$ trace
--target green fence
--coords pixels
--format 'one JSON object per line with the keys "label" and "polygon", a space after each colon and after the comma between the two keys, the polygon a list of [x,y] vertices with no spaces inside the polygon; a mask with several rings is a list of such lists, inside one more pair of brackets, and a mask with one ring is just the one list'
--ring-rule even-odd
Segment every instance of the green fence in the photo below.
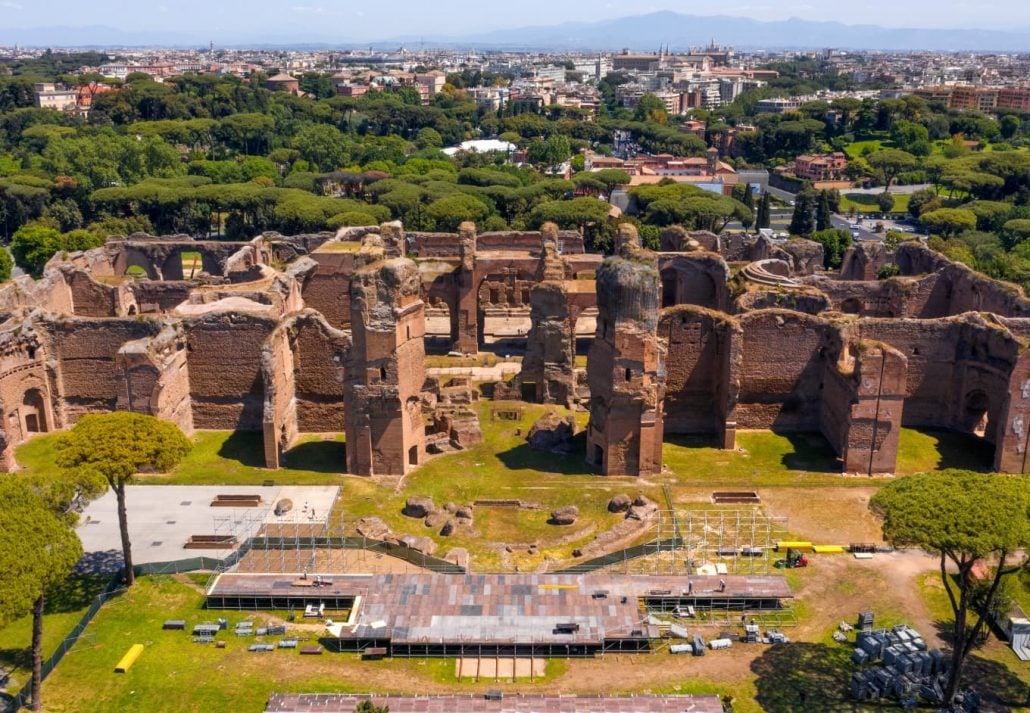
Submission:
{"label": "green fence", "polygon": [[647,556],[679,549],[683,546],[684,542],[679,536],[637,545],[592,559],[583,561],[565,569],[557,570],[557,573],[588,573],[617,564]]}
{"label": "green fence", "polygon": [[[45,680],[63,658],[78,641],[89,624],[103,605],[110,599],[125,591],[122,585],[122,576],[120,571],[109,582],[103,591],[97,596],[83,615],[66,637],[60,643],[57,648],[42,664],[41,668],[42,680]],[[12,710],[16,711],[20,708],[30,704],[33,688],[31,679],[22,688],[15,698]]]}

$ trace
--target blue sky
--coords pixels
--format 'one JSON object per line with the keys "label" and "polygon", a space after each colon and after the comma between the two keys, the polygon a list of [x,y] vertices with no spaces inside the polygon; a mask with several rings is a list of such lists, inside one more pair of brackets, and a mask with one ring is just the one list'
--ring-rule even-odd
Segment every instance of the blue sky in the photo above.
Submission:
{"label": "blue sky", "polygon": [[747,0],[737,3],[716,0],[620,2],[609,0],[521,0],[502,2],[483,0],[381,0],[377,2],[346,0],[151,0],[139,4],[115,0],[0,0],[0,28],[22,28],[61,25],[75,26],[104,25],[126,30],[209,32],[213,34],[247,34],[307,32],[336,35],[342,39],[367,40],[419,34],[448,35],[527,25],[549,25],[572,20],[600,20],[660,10],[672,10],[689,14],[745,16],[763,20],[786,19],[793,16],[816,20],[836,20],[850,24],[872,24],[896,27],[1016,29],[1030,28],[1030,4],[1025,0],[858,0],[842,3],[829,0]]}

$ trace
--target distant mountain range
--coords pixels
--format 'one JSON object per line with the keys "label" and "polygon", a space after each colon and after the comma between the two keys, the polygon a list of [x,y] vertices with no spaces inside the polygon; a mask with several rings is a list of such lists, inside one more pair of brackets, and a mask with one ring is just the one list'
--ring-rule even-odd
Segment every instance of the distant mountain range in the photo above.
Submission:
{"label": "distant mountain range", "polygon": [[362,40],[283,28],[265,33],[236,32],[228,36],[222,33],[146,31],[132,32],[106,26],[0,29],[0,45],[82,47],[206,46],[209,40],[222,47],[375,47],[381,49],[421,46],[488,49],[618,50],[656,51],[660,44],[678,51],[713,41],[742,49],[828,48],[882,50],[928,50],[1030,52],[1030,26],[1004,31],[973,29],[905,29],[792,19],[767,22],[743,17],[686,15],[672,12],[660,12],[597,22],[575,22],[549,26],[520,27],[458,36],[404,36]]}

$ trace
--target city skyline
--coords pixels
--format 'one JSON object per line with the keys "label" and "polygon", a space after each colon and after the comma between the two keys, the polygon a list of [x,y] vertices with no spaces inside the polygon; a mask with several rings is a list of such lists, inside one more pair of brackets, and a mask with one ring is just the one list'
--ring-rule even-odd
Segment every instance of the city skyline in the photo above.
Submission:
{"label": "city skyline", "polygon": [[[321,40],[331,34],[342,42],[381,41],[402,37],[456,38],[463,35],[533,26],[549,26],[572,22],[598,22],[662,11],[701,16],[777,21],[799,18],[811,21],[834,21],[850,25],[877,25],[889,28],[1019,30],[1030,28],[1030,14],[1018,0],[998,0],[987,17],[981,5],[961,0],[931,3],[927,0],[901,4],[875,0],[856,6],[822,5],[799,0],[784,3],[762,0],[728,5],[710,0],[655,2],[630,7],[612,2],[598,4],[575,0],[560,3],[526,0],[518,5],[518,13],[485,12],[482,5],[466,0],[442,0],[431,7],[411,0],[401,0],[382,6],[330,0],[297,0],[286,7],[264,0],[247,3],[232,0],[213,3],[196,0],[167,1],[151,6],[125,6],[104,0],[86,5],[66,0],[29,3],[24,0],[0,0],[3,15],[0,31],[58,27],[110,27],[126,33],[180,33],[192,39],[207,34],[232,42],[247,39],[257,41],[291,35],[300,42],[306,34]],[[203,28],[197,28],[196,17],[206,17]]]}

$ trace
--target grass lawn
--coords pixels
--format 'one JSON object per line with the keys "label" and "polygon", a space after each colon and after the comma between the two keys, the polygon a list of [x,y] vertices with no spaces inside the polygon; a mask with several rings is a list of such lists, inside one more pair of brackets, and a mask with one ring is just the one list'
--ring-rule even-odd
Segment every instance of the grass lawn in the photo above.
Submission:
{"label": "grass lawn", "polygon": [[[304,434],[294,448],[285,454],[284,467],[276,471],[264,469],[263,436],[257,432],[198,431],[193,438],[194,447],[179,466],[169,474],[141,476],[137,482],[153,484],[192,485],[260,485],[267,479],[282,485],[338,484],[345,465],[345,452],[342,434]],[[16,450],[17,463],[34,472],[45,474],[57,471],[54,444],[61,434],[34,437]]]}
{"label": "grass lawn", "polygon": [[871,152],[883,148],[884,143],[882,140],[869,140],[857,141],[848,145],[844,149],[844,153],[851,159],[861,157]]}
{"label": "grass lawn", "polygon": [[[89,628],[91,641],[81,640],[44,684],[43,697],[47,712],[68,713],[75,711],[262,711],[271,692],[316,692],[443,693],[449,689],[469,687],[454,680],[455,659],[407,660],[360,662],[356,655],[329,653],[320,657],[301,657],[295,649],[258,654],[246,650],[256,640],[251,637],[238,638],[227,632],[218,637],[228,643],[224,649],[191,643],[189,632],[161,630],[164,619],[185,619],[188,627],[224,616],[229,619],[231,630],[236,621],[251,620],[260,625],[268,618],[264,614],[204,611],[201,591],[170,576],[140,577],[133,589],[105,604]],[[114,674],[114,666],[129,647],[139,642],[146,647],[142,655],[127,674]],[[318,626],[289,627],[288,635],[315,640],[320,634]],[[566,671],[567,662],[553,662],[540,684]],[[520,681],[519,685],[532,687],[539,684]]]}
{"label": "grass lawn", "polygon": [[[840,214],[847,214],[853,211],[860,213],[883,213],[877,203],[878,194],[844,193],[841,197],[839,209]],[[902,213],[907,212],[910,196],[906,194],[892,194],[894,201],[894,205],[890,212],[894,213]]]}
{"label": "grass lawn", "polygon": [[[58,588],[46,600],[43,629],[43,650],[44,660],[55,651],[59,644],[72,629],[95,598],[108,583],[108,578],[89,575],[75,575]],[[32,620],[31,616],[24,616],[0,630],[0,670],[9,677],[6,687],[12,692],[19,690],[30,678],[31,660],[30,648]]]}
{"label": "grass lawn", "polygon": [[[492,420],[491,410],[505,405],[500,402],[481,401],[478,406],[484,441],[464,451],[435,458],[404,478],[400,491],[388,491],[364,478],[347,477],[337,506],[348,525],[365,516],[380,516],[396,533],[432,536],[444,551],[451,546],[468,548],[478,569],[495,570],[501,562],[501,548],[490,543],[540,543],[536,556],[524,551],[512,553],[510,559],[522,569],[539,567],[547,558],[569,559],[573,549],[592,540],[595,534],[619,522],[624,516],[607,513],[607,501],[618,492],[633,496],[641,491],[656,501],[661,499],[660,487],[632,478],[599,478],[589,470],[582,455],[584,434],[577,435],[580,451],[569,456],[532,451],[524,439],[535,420],[551,409],[567,415],[564,409],[530,404],[512,404],[523,411],[520,420]],[[439,508],[450,501],[460,506],[481,499],[515,499],[539,505],[539,509],[528,510],[505,507],[476,507],[473,529],[460,528],[444,539],[418,521],[400,514],[409,496],[430,496]],[[580,511],[576,524],[569,526],[548,525],[551,510],[573,503]],[[584,428],[587,414],[576,414],[580,429]]]}

